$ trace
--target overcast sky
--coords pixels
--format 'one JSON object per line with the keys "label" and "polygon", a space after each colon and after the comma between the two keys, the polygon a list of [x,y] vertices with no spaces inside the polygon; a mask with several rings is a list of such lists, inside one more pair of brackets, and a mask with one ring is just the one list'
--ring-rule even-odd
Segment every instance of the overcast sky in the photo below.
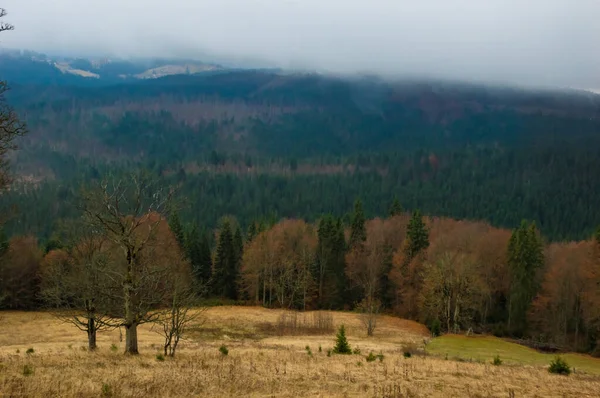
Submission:
{"label": "overcast sky", "polygon": [[16,25],[16,31],[1,33],[0,45],[49,52],[55,51],[85,54],[112,54],[122,56],[175,56],[195,58],[208,52],[241,59],[250,57],[267,61],[275,66],[337,72],[374,72],[387,75],[426,75],[448,78],[600,89],[600,0],[162,0],[0,0],[0,5],[8,11],[7,21]]}

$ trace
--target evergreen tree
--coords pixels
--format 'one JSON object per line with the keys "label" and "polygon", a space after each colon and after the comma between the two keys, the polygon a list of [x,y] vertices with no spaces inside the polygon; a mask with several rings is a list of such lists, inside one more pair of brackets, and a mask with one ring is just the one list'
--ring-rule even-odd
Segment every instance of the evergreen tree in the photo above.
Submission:
{"label": "evergreen tree", "polygon": [[8,238],[4,229],[5,228],[0,227],[0,258],[4,256],[8,251],[9,247],[9,243]]}
{"label": "evergreen tree", "polygon": [[599,245],[600,245],[600,227],[598,227],[595,234],[594,238],[596,243]]}
{"label": "evergreen tree", "polygon": [[366,241],[366,229],[365,225],[366,219],[363,209],[362,203],[360,199],[356,199],[354,206],[354,210],[351,216],[351,232],[349,246],[353,247]]}
{"label": "evergreen tree", "polygon": [[215,294],[222,297],[237,300],[237,289],[239,258],[239,249],[234,242],[234,235],[231,224],[230,219],[225,219],[222,223],[218,236],[218,240],[216,248],[214,264],[214,283],[213,285]]}
{"label": "evergreen tree", "polygon": [[187,231],[185,239],[185,247],[186,255],[190,262],[193,274],[199,287],[205,287],[210,282],[212,271],[212,264],[210,244],[209,239],[206,233],[200,234],[198,227],[194,224]]}
{"label": "evergreen tree", "polygon": [[418,209],[413,212],[407,228],[407,232],[405,246],[404,250],[405,254],[405,262],[408,263],[422,251],[429,247],[429,233],[424,222],[421,212]]}
{"label": "evergreen tree", "polygon": [[336,336],[336,343],[334,347],[333,352],[337,354],[352,354],[351,348],[347,340],[345,332],[345,326],[341,325]]}
{"label": "evergreen tree", "polygon": [[254,221],[250,223],[246,236],[246,240],[247,242],[251,242],[258,234],[257,225],[255,221]]}
{"label": "evergreen tree", "polygon": [[242,233],[241,228],[238,226],[235,231],[233,238],[233,243],[236,255],[236,269],[239,270],[243,253],[244,245]]}
{"label": "evergreen tree", "polygon": [[389,216],[392,217],[400,215],[404,212],[404,210],[400,202],[397,197],[394,197],[394,199],[389,211]]}
{"label": "evergreen tree", "polygon": [[183,227],[180,221],[178,213],[176,211],[172,211],[169,222],[169,226],[181,248],[183,248],[185,244],[185,236]]}
{"label": "evergreen tree", "polygon": [[543,267],[544,260],[543,253],[543,243],[536,228],[535,223],[528,224],[526,221],[522,221],[520,227],[515,230],[511,236],[509,243],[507,257],[510,275],[509,308],[508,327],[511,332],[520,335],[525,332],[527,324],[526,319],[530,305],[538,290],[537,271]]}

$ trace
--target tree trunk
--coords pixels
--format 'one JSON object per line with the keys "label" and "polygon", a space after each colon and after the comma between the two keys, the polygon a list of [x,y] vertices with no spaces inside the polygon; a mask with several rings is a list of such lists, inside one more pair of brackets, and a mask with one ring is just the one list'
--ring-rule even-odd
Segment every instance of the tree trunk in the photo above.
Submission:
{"label": "tree trunk", "polygon": [[137,329],[138,323],[134,322],[129,325],[125,325],[126,331],[126,343],[125,354],[135,355],[139,354],[138,348]]}
{"label": "tree trunk", "polygon": [[93,351],[97,348],[96,341],[96,331],[95,319],[92,317],[88,319],[87,331],[88,335],[88,347],[89,351]]}

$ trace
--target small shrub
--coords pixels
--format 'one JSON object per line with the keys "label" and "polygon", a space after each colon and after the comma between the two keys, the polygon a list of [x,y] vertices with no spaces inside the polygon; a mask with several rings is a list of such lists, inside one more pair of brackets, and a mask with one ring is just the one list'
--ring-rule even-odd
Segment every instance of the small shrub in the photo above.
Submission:
{"label": "small shrub", "polygon": [[496,355],[493,360],[492,363],[494,366],[498,366],[502,365],[503,361],[500,359],[499,355]]}
{"label": "small shrub", "polygon": [[310,346],[307,345],[305,348],[308,355],[312,357],[313,354],[312,353]]}
{"label": "small shrub", "polygon": [[550,373],[564,375],[569,375],[571,372],[571,368],[565,360],[564,360],[560,357],[556,357],[550,364],[550,366],[548,370]]}
{"label": "small shrub", "polygon": [[26,350],[26,354],[33,354],[35,352],[34,348],[29,348]]}
{"label": "small shrub", "polygon": [[366,356],[366,360],[367,362],[371,362],[375,361],[378,357],[378,356],[373,354],[373,352],[370,352],[368,356]]}
{"label": "small shrub", "polygon": [[157,361],[161,361],[161,362],[165,360],[165,359],[164,355],[159,353],[159,354],[156,355],[156,357]]}
{"label": "small shrub", "polygon": [[72,344],[69,344],[68,347],[70,349],[72,349]]}
{"label": "small shrub", "polygon": [[228,348],[224,345],[222,345],[219,347],[219,351],[223,356],[227,356],[229,352]]}
{"label": "small shrub", "polygon": [[436,337],[441,335],[441,324],[439,320],[437,318],[433,320],[430,325],[430,331],[433,337]]}
{"label": "small shrub", "polygon": [[340,354],[352,354],[352,350],[347,340],[345,333],[345,329],[344,325],[341,325],[338,331],[336,338],[336,344],[333,350],[333,353]]}
{"label": "small shrub", "polygon": [[118,347],[117,345],[113,343],[110,348],[110,349],[112,352],[116,352],[118,351]]}
{"label": "small shrub", "polygon": [[327,351],[327,356],[330,357],[331,357],[332,353],[332,350],[330,349],[328,350]]}
{"label": "small shrub", "polygon": [[20,353],[20,349],[17,349],[16,352],[18,355]]}
{"label": "small shrub", "polygon": [[25,364],[23,368],[23,375],[25,376],[29,376],[33,374],[34,372],[34,370],[32,366],[28,364]]}
{"label": "small shrub", "polygon": [[353,354],[356,355],[360,355],[361,353],[361,352],[360,348],[356,347],[353,351]]}
{"label": "small shrub", "polygon": [[320,344],[319,345],[318,352],[321,353],[322,353],[322,348]]}
{"label": "small shrub", "polygon": [[409,358],[419,353],[419,350],[416,344],[412,343],[408,343],[403,346],[403,354],[405,358]]}
{"label": "small shrub", "polygon": [[357,361],[357,366],[362,367],[363,365],[364,364],[360,361]]}
{"label": "small shrub", "polygon": [[377,355],[377,359],[378,358],[380,362],[383,362],[384,358],[384,356],[381,352]]}
{"label": "small shrub", "polygon": [[113,391],[111,385],[107,383],[103,383],[102,385],[101,392],[101,396],[104,397],[112,397],[113,395]]}

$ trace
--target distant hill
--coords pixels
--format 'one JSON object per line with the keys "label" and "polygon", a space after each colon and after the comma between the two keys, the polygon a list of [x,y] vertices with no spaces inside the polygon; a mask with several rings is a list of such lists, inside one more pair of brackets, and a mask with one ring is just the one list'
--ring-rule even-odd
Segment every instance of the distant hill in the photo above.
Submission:
{"label": "distant hill", "polygon": [[486,220],[503,227],[517,226],[523,218],[534,219],[551,240],[586,237],[600,222],[600,179],[600,96],[587,91],[541,90],[490,86],[438,80],[389,81],[369,76],[346,78],[273,70],[232,70],[193,61],[130,61],[99,59],[53,59],[36,53],[0,54],[0,78],[7,79],[13,88],[8,98],[27,121],[31,132],[22,141],[14,163],[19,182],[0,204],[26,206],[28,213],[9,222],[9,230],[49,236],[57,219],[73,216],[75,207],[67,205],[81,186],[105,173],[118,174],[144,167],[179,188],[189,205],[185,216],[211,227],[225,214],[235,215],[243,225],[258,217],[298,217],[313,219],[326,211],[343,216],[357,196],[362,198],[369,215],[384,215],[394,195],[408,208],[421,208],[426,214]]}
{"label": "distant hill", "polygon": [[14,83],[29,84],[33,83],[40,84],[90,85],[122,83],[122,82],[140,79],[150,79],[179,74],[194,74],[223,69],[221,66],[193,60],[153,59],[128,60],[105,58],[70,58],[47,55],[29,51],[9,50],[2,50],[0,54],[0,76]]}

